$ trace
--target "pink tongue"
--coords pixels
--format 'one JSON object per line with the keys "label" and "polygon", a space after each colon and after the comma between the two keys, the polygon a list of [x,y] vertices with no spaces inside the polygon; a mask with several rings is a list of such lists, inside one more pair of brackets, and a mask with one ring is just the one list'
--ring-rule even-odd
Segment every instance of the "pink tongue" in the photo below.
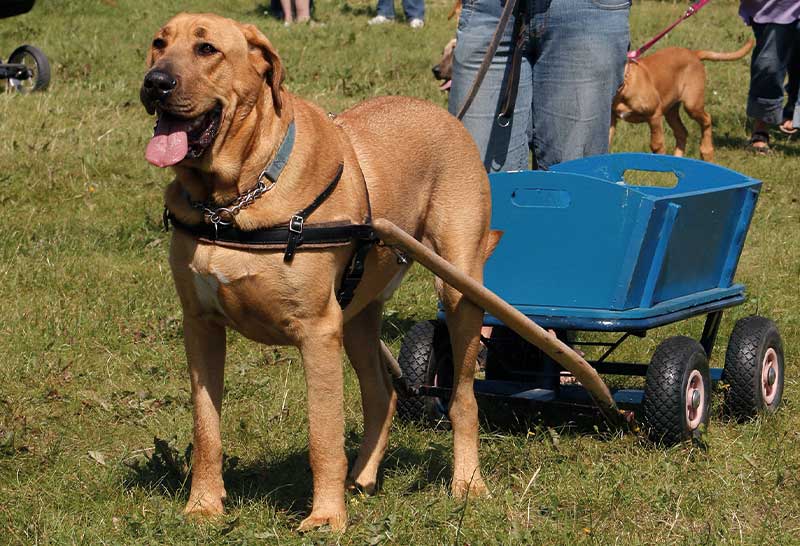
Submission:
{"label": "pink tongue", "polygon": [[190,122],[176,119],[164,119],[166,116],[161,116],[158,121],[153,138],[148,143],[145,156],[148,162],[159,167],[166,167],[176,164],[182,160],[188,152],[188,139],[186,129]]}
{"label": "pink tongue", "polygon": [[440,91],[442,91],[449,90],[451,87],[452,81],[450,80],[448,80],[439,87]]}

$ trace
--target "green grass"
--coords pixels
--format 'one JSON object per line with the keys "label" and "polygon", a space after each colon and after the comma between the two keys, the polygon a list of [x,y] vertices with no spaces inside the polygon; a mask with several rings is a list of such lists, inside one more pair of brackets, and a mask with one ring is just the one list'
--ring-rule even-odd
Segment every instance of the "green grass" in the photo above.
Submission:
{"label": "green grass", "polygon": [[[748,62],[708,63],[707,103],[714,120],[718,163],[763,180],[765,185],[736,278],[748,286],[749,302],[726,314],[715,356],[717,366],[734,319],[756,312],[775,318],[783,333],[787,359],[786,401],[780,415],[743,424],[728,422],[716,405],[704,449],[688,444],[664,450],[630,435],[614,435],[568,425],[551,427],[540,421],[482,429],[481,458],[493,499],[462,502],[448,497],[452,437],[448,432],[395,424],[384,467],[383,489],[376,497],[349,496],[350,527],[344,536],[293,531],[309,508],[311,490],[305,427],[305,393],[297,351],[258,346],[235,335],[230,337],[223,428],[229,501],[225,520],[206,524],[189,523],[179,515],[187,495],[184,452],[191,439],[191,407],[181,339],[180,311],[166,263],[167,236],[160,230],[161,192],[171,175],[145,163],[142,152],[153,124],[137,101],[145,49],[157,27],[179,9],[210,10],[261,26],[286,60],[289,89],[335,112],[375,94],[409,94],[445,104],[429,71],[454,29],[448,0],[429,1],[427,27],[415,33],[403,25],[367,28],[372,1],[319,1],[317,13],[325,28],[286,28],[257,9],[256,0],[165,2],[41,0],[30,14],[0,22],[2,56],[21,43],[33,43],[47,52],[53,65],[53,84],[46,93],[29,96],[0,94],[0,202],[2,206],[0,253],[0,542],[15,543],[382,543],[428,544],[449,543],[800,543],[800,423],[796,357],[800,334],[800,226],[798,142],[776,136],[774,155],[756,158],[742,149],[747,137],[744,108],[748,81]],[[737,1],[718,0],[659,43],[720,50],[735,50],[751,33],[736,16]],[[430,275],[416,267],[387,309],[385,336],[395,349],[411,321],[433,317],[435,305]],[[632,10],[632,43],[638,46],[681,14],[685,3],[641,1]],[[345,365],[347,449],[352,458],[362,429],[355,374]],[[695,320],[655,332],[628,352],[646,359],[660,339],[679,331],[698,335],[703,323]],[[614,150],[647,151],[647,128],[621,124]],[[689,120],[689,156],[697,157],[698,129]]]}

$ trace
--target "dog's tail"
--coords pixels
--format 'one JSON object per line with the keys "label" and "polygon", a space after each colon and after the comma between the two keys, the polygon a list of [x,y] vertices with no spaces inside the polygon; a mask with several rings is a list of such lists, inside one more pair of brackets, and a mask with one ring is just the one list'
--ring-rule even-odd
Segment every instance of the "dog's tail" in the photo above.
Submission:
{"label": "dog's tail", "polygon": [[751,49],[755,43],[753,39],[749,39],[741,48],[733,52],[722,53],[704,50],[698,50],[694,51],[695,55],[701,60],[722,61],[731,61],[739,59],[745,56]]}
{"label": "dog's tail", "polygon": [[503,236],[504,232],[500,230],[491,230],[487,241],[487,245],[484,251],[484,259],[487,260],[491,255],[499,243],[502,236]]}

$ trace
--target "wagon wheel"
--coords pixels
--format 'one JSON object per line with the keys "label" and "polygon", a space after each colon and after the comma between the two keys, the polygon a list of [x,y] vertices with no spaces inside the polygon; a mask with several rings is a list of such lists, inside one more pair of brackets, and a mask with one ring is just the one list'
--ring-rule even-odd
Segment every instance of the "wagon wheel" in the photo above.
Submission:
{"label": "wagon wheel", "polygon": [[[443,323],[436,321],[423,321],[415,324],[404,338],[398,357],[398,362],[405,378],[411,386],[416,387],[425,384],[448,388],[452,387],[453,379],[453,365],[448,330]],[[447,408],[449,400],[444,397],[421,396],[413,398],[402,398],[397,400],[397,416],[404,421],[419,421],[424,420],[435,422],[447,419]]]}
{"label": "wagon wheel", "polygon": [[751,316],[740,319],[735,325],[730,338],[726,354],[723,377],[729,385],[726,395],[726,409],[737,418],[744,419],[763,413],[770,414],[776,412],[781,402],[784,384],[784,356],[782,342],[777,326],[769,319],[759,316]]}
{"label": "wagon wheel", "polygon": [[643,405],[643,417],[650,438],[654,441],[670,445],[692,438],[699,437],[702,425],[707,424],[710,401],[710,381],[708,360],[704,348],[692,338],[681,336],[675,336],[665,340],[657,347],[647,371]]}
{"label": "wagon wheel", "polygon": [[50,82],[50,65],[48,60],[44,53],[36,47],[28,45],[23,45],[14,50],[9,57],[8,64],[20,64],[25,65],[28,73],[28,78],[8,78],[8,86],[12,89],[24,94],[32,92],[46,89]]}

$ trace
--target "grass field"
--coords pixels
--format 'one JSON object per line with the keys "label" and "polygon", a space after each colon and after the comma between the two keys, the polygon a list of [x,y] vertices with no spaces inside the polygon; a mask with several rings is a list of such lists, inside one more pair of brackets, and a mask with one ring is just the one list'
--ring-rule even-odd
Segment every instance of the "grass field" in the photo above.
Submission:
{"label": "grass field", "polygon": [[[321,532],[298,535],[294,529],[310,508],[311,482],[307,457],[304,382],[296,350],[258,346],[235,335],[229,337],[223,434],[226,456],[227,516],[206,524],[185,521],[180,514],[188,494],[185,451],[191,439],[191,411],[181,336],[181,313],[166,262],[168,240],[160,225],[162,190],[171,175],[148,165],[142,155],[153,124],[137,100],[147,46],[156,28],[178,10],[213,11],[261,26],[288,65],[288,88],[335,112],[373,95],[406,94],[446,103],[429,71],[454,29],[449,0],[429,0],[426,28],[416,32],[401,24],[368,29],[373,3],[367,0],[319,0],[316,15],[326,26],[285,28],[253,0],[140,2],[135,0],[41,0],[30,14],[0,21],[0,55],[5,56],[20,43],[33,43],[47,52],[53,64],[53,84],[47,92],[30,96],[0,94],[0,302],[0,544],[71,543],[210,543],[479,544],[800,543],[800,420],[796,357],[800,336],[800,160],[800,141],[775,136],[775,154],[757,158],[743,149],[748,136],[744,109],[748,84],[748,62],[708,63],[708,109],[715,121],[717,162],[765,182],[736,279],[748,285],[749,302],[726,314],[713,364],[717,365],[734,320],[755,312],[775,318],[783,333],[787,360],[785,404],[779,415],[743,424],[729,422],[715,404],[705,446],[655,447],[633,435],[618,435],[538,421],[482,428],[482,469],[493,494],[492,499],[459,501],[449,497],[451,433],[395,423],[385,463],[382,491],[375,497],[349,496],[350,527],[342,536]],[[717,0],[658,44],[734,51],[751,33],[736,16],[737,1]],[[416,267],[386,309],[385,338],[396,351],[409,323],[435,314],[431,275]],[[637,1],[631,13],[632,41],[636,47],[677,17],[685,3]],[[361,430],[360,405],[353,371],[345,364],[347,449],[353,458]],[[621,124],[614,150],[648,151],[647,128]],[[654,332],[629,353],[645,360],[660,339],[679,331],[672,327]],[[689,156],[697,157],[698,127],[690,122]],[[680,332],[698,335],[702,321],[683,323]]]}

